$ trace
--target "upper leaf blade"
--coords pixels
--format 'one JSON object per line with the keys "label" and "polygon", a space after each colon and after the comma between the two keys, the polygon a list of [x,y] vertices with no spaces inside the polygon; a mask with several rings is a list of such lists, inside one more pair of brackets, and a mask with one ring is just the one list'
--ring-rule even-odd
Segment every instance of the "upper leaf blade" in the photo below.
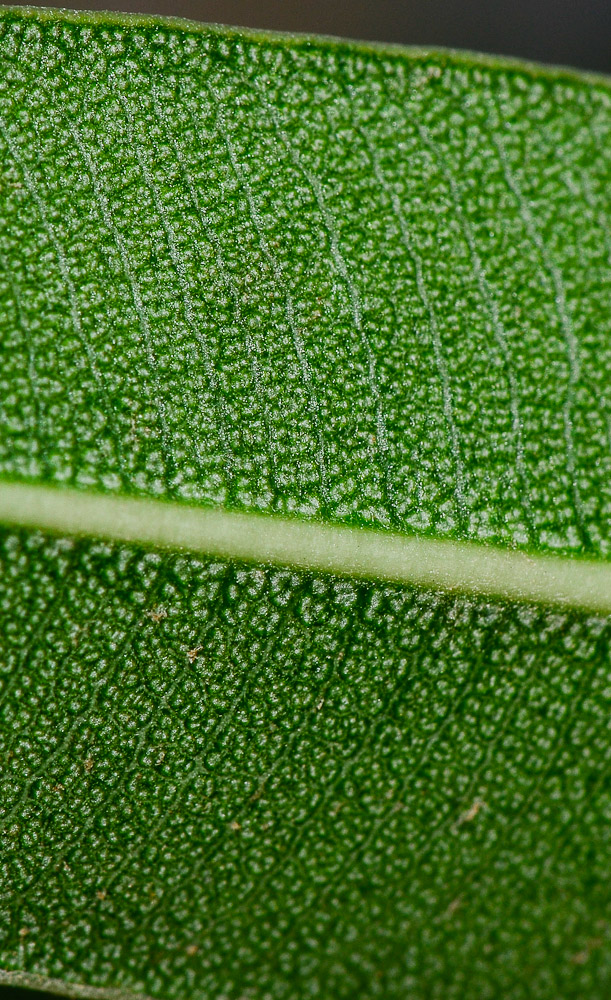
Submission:
{"label": "upper leaf blade", "polygon": [[4,13],[2,20],[0,132],[4,162],[2,269],[6,388],[0,469],[7,475],[393,528],[564,553],[608,554],[609,452],[609,84],[445,54],[421,55],[154,24],[130,28],[127,22]]}

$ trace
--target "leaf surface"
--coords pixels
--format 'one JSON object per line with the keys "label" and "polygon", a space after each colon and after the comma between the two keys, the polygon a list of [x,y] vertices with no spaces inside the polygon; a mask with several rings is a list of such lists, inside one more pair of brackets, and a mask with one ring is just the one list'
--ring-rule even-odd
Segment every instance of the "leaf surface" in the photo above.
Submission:
{"label": "leaf surface", "polygon": [[76,995],[241,1000],[246,997],[600,998],[611,983],[609,659],[611,452],[611,218],[610,81],[479,57],[277,36],[165,20],[8,9],[0,11],[0,522],[0,838],[0,979]]}

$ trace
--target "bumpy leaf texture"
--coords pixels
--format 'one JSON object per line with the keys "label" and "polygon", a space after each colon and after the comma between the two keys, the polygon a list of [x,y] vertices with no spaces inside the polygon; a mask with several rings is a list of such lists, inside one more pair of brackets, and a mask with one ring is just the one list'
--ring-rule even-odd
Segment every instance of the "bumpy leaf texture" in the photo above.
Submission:
{"label": "bumpy leaf texture", "polygon": [[[131,495],[247,513],[263,533],[280,517],[505,550],[523,550],[534,564],[555,553],[557,567],[608,562],[611,545],[611,220],[610,81],[458,54],[385,49],[318,39],[275,37],[162,20],[4,9],[0,14],[0,500],[5,482],[95,492],[107,500]],[[90,537],[81,523],[63,537],[22,525],[14,511],[1,535],[0,616],[0,979],[81,996],[147,995],[158,1000],[348,998],[600,1000],[611,992],[610,621],[592,610],[508,600],[325,573],[180,551]]]}

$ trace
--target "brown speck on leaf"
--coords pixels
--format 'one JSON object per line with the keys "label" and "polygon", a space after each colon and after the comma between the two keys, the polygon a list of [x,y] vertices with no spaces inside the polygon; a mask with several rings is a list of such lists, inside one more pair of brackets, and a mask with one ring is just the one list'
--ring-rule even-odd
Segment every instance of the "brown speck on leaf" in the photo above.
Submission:
{"label": "brown speck on leaf", "polygon": [[234,820],[230,822],[230,829],[235,832],[240,831],[242,828],[240,824],[240,823],[235,820]]}
{"label": "brown speck on leaf", "polygon": [[100,890],[96,891],[96,896],[99,901],[103,901],[105,899],[107,894],[105,890]]}
{"label": "brown speck on leaf", "polygon": [[588,940],[584,948],[580,951],[571,956],[570,960],[573,964],[582,965],[586,963],[590,957],[591,952],[602,946],[603,942],[602,938],[598,937],[595,937]]}
{"label": "brown speck on leaf", "polygon": [[586,963],[589,957],[589,951],[586,949],[582,949],[584,950],[578,952],[571,956],[570,961],[574,964],[578,965],[582,965]]}
{"label": "brown speck on leaf", "polygon": [[85,762],[84,764],[85,770],[89,773],[92,769],[94,765],[94,761],[90,756]]}
{"label": "brown speck on leaf", "polygon": [[261,784],[251,796],[250,801],[254,803],[260,799],[264,793],[265,789],[265,784]]}
{"label": "brown speck on leaf", "polygon": [[146,616],[150,618],[154,623],[157,623],[163,619],[167,617],[167,611],[162,607],[156,607],[146,612]]}
{"label": "brown speck on leaf", "polygon": [[202,646],[199,646],[187,651],[187,657],[190,663],[194,663],[195,660],[203,648]]}
{"label": "brown speck on leaf", "polygon": [[63,784],[59,783],[52,786],[52,791],[59,793],[63,792],[65,787]]}
{"label": "brown speck on leaf", "polygon": [[193,944],[186,946],[186,954],[191,957],[195,956],[198,952],[198,946],[194,944]]}
{"label": "brown speck on leaf", "polygon": [[22,927],[19,931],[19,936],[23,938],[27,936],[30,932],[28,927]]}

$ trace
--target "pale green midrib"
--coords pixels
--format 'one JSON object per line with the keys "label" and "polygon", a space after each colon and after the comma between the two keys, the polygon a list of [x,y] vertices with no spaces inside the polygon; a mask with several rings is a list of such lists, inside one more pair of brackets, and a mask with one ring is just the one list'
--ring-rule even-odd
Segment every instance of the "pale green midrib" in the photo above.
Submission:
{"label": "pale green midrib", "polygon": [[95,537],[117,542],[189,551],[197,554],[250,563],[272,565],[495,598],[535,602],[602,613],[611,613],[611,563],[522,553],[469,542],[406,536],[383,531],[286,519],[280,516],[202,508],[158,500],[133,498],[32,484],[0,482],[0,524],[73,536]]}
{"label": "pale green midrib", "polygon": [[153,1000],[147,995],[120,988],[90,986],[84,983],[49,977],[44,975],[32,974],[26,972],[0,969],[0,989],[3,985],[43,991],[63,997],[73,997],[82,1000]]}

